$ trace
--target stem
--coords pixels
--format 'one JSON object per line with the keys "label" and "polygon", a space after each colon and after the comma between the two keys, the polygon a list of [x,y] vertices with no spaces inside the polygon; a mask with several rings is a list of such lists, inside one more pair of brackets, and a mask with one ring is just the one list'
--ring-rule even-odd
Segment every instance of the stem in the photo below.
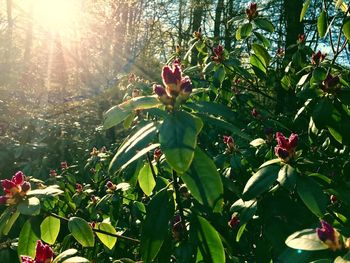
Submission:
{"label": "stem", "polygon": [[[180,193],[179,189],[179,185],[177,179],[178,179],[177,174],[175,170],[173,170],[173,183],[175,191],[176,201],[179,211],[181,219],[181,223],[184,230],[186,233],[186,226],[184,220],[184,210],[182,205]],[[184,235],[186,239],[187,236],[188,235]]]}
{"label": "stem", "polygon": [[151,160],[149,152],[147,152],[146,156],[147,154],[147,159],[150,166],[151,170],[154,180],[156,179],[156,174]]}
{"label": "stem", "polygon": [[[136,243],[140,243],[140,240],[133,238],[125,236],[124,236],[117,234],[110,233],[103,230],[97,229],[92,228],[93,232],[100,233],[110,236],[115,237],[129,241]],[[61,220],[66,221],[67,221],[68,223],[69,219],[51,212],[47,214],[49,214],[50,215]]]}

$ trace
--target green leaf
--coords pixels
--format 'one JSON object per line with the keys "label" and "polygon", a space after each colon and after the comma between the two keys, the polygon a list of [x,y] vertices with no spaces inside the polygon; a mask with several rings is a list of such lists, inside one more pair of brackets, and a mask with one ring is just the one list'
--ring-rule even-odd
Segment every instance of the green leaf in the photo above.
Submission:
{"label": "green leaf", "polygon": [[259,33],[254,31],[254,33],[257,38],[266,48],[270,48],[271,47],[271,43],[270,42],[266,37]]}
{"label": "green leaf", "polygon": [[[111,250],[115,245],[117,241],[117,238],[113,236],[108,235],[97,232],[96,233],[97,236],[103,244],[109,249]],[[98,222],[97,228],[100,230],[116,235],[117,233],[116,229],[110,224],[103,222],[99,223]]]}
{"label": "green leaf", "polygon": [[41,234],[41,239],[47,243],[51,245],[55,243],[56,240],[60,230],[60,219],[56,218],[52,216],[47,216],[43,221],[40,226]]}
{"label": "green leaf", "polygon": [[324,214],[326,210],[327,204],[327,199],[321,188],[315,181],[308,177],[302,176],[301,175],[298,179],[297,184],[297,191],[300,197],[306,206],[318,217],[323,217]]}
{"label": "green leaf", "polygon": [[265,31],[272,33],[274,32],[274,27],[272,23],[268,20],[264,18],[256,18],[255,17],[254,22],[258,28],[259,28]]}
{"label": "green leaf", "polygon": [[235,213],[236,211],[239,215],[240,223],[243,224],[247,223],[254,215],[256,213],[257,209],[257,201],[255,200],[243,201],[242,199],[238,199],[230,208],[230,213]]}
{"label": "green leaf", "polygon": [[159,145],[157,142],[156,144],[152,144],[147,147],[146,147],[139,151],[130,159],[124,164],[122,165],[120,169],[122,170],[126,168],[128,165],[138,159],[144,155],[148,152],[155,149],[155,148],[159,147]]}
{"label": "green leaf", "polygon": [[289,164],[285,164],[279,171],[277,180],[280,184],[281,185],[286,188],[292,190],[296,184],[297,176],[296,170],[291,166]]}
{"label": "green leaf", "polygon": [[318,33],[321,38],[323,38],[325,36],[327,29],[327,14],[325,10],[322,10],[322,11],[319,17],[318,16],[317,25]]}
{"label": "green leaf", "polygon": [[304,4],[303,3],[303,7],[300,15],[300,22],[302,21],[310,5],[311,1],[312,0],[306,0]]}
{"label": "green leaf", "polygon": [[107,111],[104,115],[104,122],[103,127],[104,129],[108,129],[120,123],[126,119],[132,112],[133,110],[154,108],[162,104],[161,103],[158,99],[157,96],[141,96],[139,97],[133,98],[123,103],[113,107]]}
{"label": "green leaf", "polygon": [[266,166],[258,170],[247,182],[243,191],[242,199],[245,200],[250,200],[258,196],[269,189],[276,181],[278,177],[278,172],[280,168],[279,166],[273,165],[269,165],[271,166]]}
{"label": "green leaf", "polygon": [[11,229],[13,225],[16,221],[18,218],[20,214],[18,211],[14,211],[16,212],[13,212],[11,216],[7,221],[3,228],[2,232],[4,235],[8,235],[8,234]]}
{"label": "green leaf", "polygon": [[196,147],[197,143],[197,137],[203,126],[202,120],[186,112],[182,111],[177,111],[170,115],[164,121],[162,125],[159,130],[159,141],[166,160],[173,169],[180,173],[184,173],[189,168],[194,156],[194,151]]}
{"label": "green leaf", "polygon": [[324,250],[329,248],[326,244],[321,241],[318,237],[315,229],[305,229],[294,233],[288,237],[286,241],[285,240],[286,245],[294,249],[306,250],[309,251]]}
{"label": "green leaf", "polygon": [[168,192],[166,188],[165,188],[159,192],[152,198],[147,207],[146,210],[147,211],[145,220],[142,226],[141,237],[141,244],[140,251],[142,260],[146,263],[151,263],[155,258],[159,252],[162,245],[168,234],[168,226],[169,222],[173,216],[174,212],[174,202],[172,193]]}
{"label": "green leaf", "polygon": [[63,252],[56,256],[52,262],[53,263],[60,263],[65,259],[68,257],[69,257],[77,253],[77,250],[75,249],[70,249],[63,251]]}
{"label": "green leaf", "polygon": [[64,193],[62,190],[60,190],[58,185],[51,185],[43,189],[38,189],[32,190],[28,192],[27,191],[27,196],[37,195],[41,195],[54,196]]}
{"label": "green leaf", "polygon": [[259,168],[260,169],[266,166],[268,166],[272,164],[277,164],[281,163],[281,159],[277,158],[273,159],[267,161],[262,164]]}
{"label": "green leaf", "polygon": [[37,197],[31,197],[20,202],[17,207],[17,211],[24,215],[30,215],[32,216],[40,214],[40,208],[41,210],[40,201]]}
{"label": "green leaf", "polygon": [[95,240],[93,231],[89,225],[87,221],[86,222],[83,218],[77,217],[73,217],[69,219],[68,224],[69,231],[70,231],[75,239],[84,247],[93,247],[94,245]]}
{"label": "green leaf", "polygon": [[198,242],[197,244],[200,252],[204,260],[203,262],[220,263],[225,263],[225,254],[223,245],[218,232],[215,229],[206,219],[200,216],[196,216],[198,217],[193,217],[193,221],[191,225],[195,228],[195,232]]}
{"label": "green leaf", "polygon": [[225,78],[225,74],[226,75],[224,66],[220,65],[216,70],[213,75],[213,83],[215,87],[220,87]]}
{"label": "green leaf", "polygon": [[236,238],[236,242],[239,242],[241,237],[243,234],[246,228],[246,224],[247,226],[246,222],[245,224],[241,225],[238,231],[237,232]]}
{"label": "green leaf", "polygon": [[[154,177],[152,173],[151,167],[150,167],[149,163],[145,163],[143,167],[141,169],[138,176],[138,180],[140,187],[144,193],[148,196],[150,196],[156,184],[155,178]],[[154,171],[157,171],[157,169],[154,165],[153,167]]]}
{"label": "green leaf", "polygon": [[260,146],[267,143],[266,142],[265,140],[261,138],[256,138],[258,139],[255,139],[252,141],[250,143],[251,146],[256,147]]}
{"label": "green leaf", "polygon": [[251,23],[248,23],[244,24],[237,29],[236,34],[236,39],[238,40],[245,39],[249,36],[251,35],[252,29],[252,25]]}
{"label": "green leaf", "polygon": [[207,156],[199,147],[197,147],[195,153],[194,159],[189,170],[184,174],[181,177],[184,182],[195,199],[200,203],[211,208],[216,212],[220,212],[222,210],[223,202],[223,187],[221,179],[216,167],[212,159]]}
{"label": "green leaf", "polygon": [[342,30],[345,36],[349,41],[350,39],[350,19],[348,16],[344,21]]}
{"label": "green leaf", "polygon": [[39,240],[39,238],[36,234],[32,227],[31,221],[27,220],[23,226],[19,235],[18,245],[17,252],[19,257],[24,256],[29,256],[33,258],[35,257],[35,252],[37,240]]}
{"label": "green leaf", "polygon": [[62,263],[87,263],[91,262],[87,259],[82,257],[77,256],[75,257],[69,258],[63,261]]}
{"label": "green leaf", "polygon": [[266,67],[264,63],[264,60],[260,58],[254,54],[251,54],[250,57],[250,64],[251,64],[254,71],[256,75],[260,78],[264,78],[266,75],[266,71],[267,71]]}
{"label": "green leaf", "polygon": [[270,56],[266,49],[262,45],[254,43],[253,45],[252,43],[252,48],[255,54],[256,55],[262,60],[266,68],[269,65],[271,57]]}
{"label": "green leaf", "polygon": [[335,260],[334,263],[350,263],[350,252],[348,252],[342,257],[338,256]]}

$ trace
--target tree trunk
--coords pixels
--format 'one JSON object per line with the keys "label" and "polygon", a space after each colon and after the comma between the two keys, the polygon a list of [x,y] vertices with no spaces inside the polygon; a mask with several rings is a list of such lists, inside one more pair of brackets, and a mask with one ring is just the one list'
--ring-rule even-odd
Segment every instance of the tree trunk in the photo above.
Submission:
{"label": "tree trunk", "polygon": [[214,27],[214,38],[216,39],[220,39],[220,28],[222,20],[222,15],[224,7],[224,0],[218,0],[218,1],[215,12]]}
{"label": "tree trunk", "polygon": [[[204,5],[203,1],[199,0],[194,0],[192,5],[193,11],[192,31],[192,32],[197,31],[201,28],[203,13],[204,15]],[[196,65],[198,62],[198,52],[196,48],[193,48],[192,50],[191,63],[192,65]]]}

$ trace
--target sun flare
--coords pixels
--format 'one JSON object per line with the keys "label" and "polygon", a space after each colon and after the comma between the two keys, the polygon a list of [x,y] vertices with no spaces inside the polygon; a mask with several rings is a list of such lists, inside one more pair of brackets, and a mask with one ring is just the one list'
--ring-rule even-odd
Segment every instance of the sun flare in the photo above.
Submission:
{"label": "sun flare", "polygon": [[31,0],[35,2],[34,3],[34,11],[33,9],[34,18],[40,25],[52,31],[63,31],[68,29],[74,26],[78,21],[80,17],[80,8],[81,0]]}

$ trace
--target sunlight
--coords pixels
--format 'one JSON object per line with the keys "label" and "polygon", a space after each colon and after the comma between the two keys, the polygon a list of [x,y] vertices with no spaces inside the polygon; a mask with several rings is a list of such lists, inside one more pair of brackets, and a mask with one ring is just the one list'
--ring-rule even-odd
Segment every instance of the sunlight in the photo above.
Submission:
{"label": "sunlight", "polygon": [[63,31],[68,29],[75,25],[78,21],[80,17],[80,10],[79,5],[81,4],[81,0],[34,0],[34,17],[37,23],[51,31]]}

